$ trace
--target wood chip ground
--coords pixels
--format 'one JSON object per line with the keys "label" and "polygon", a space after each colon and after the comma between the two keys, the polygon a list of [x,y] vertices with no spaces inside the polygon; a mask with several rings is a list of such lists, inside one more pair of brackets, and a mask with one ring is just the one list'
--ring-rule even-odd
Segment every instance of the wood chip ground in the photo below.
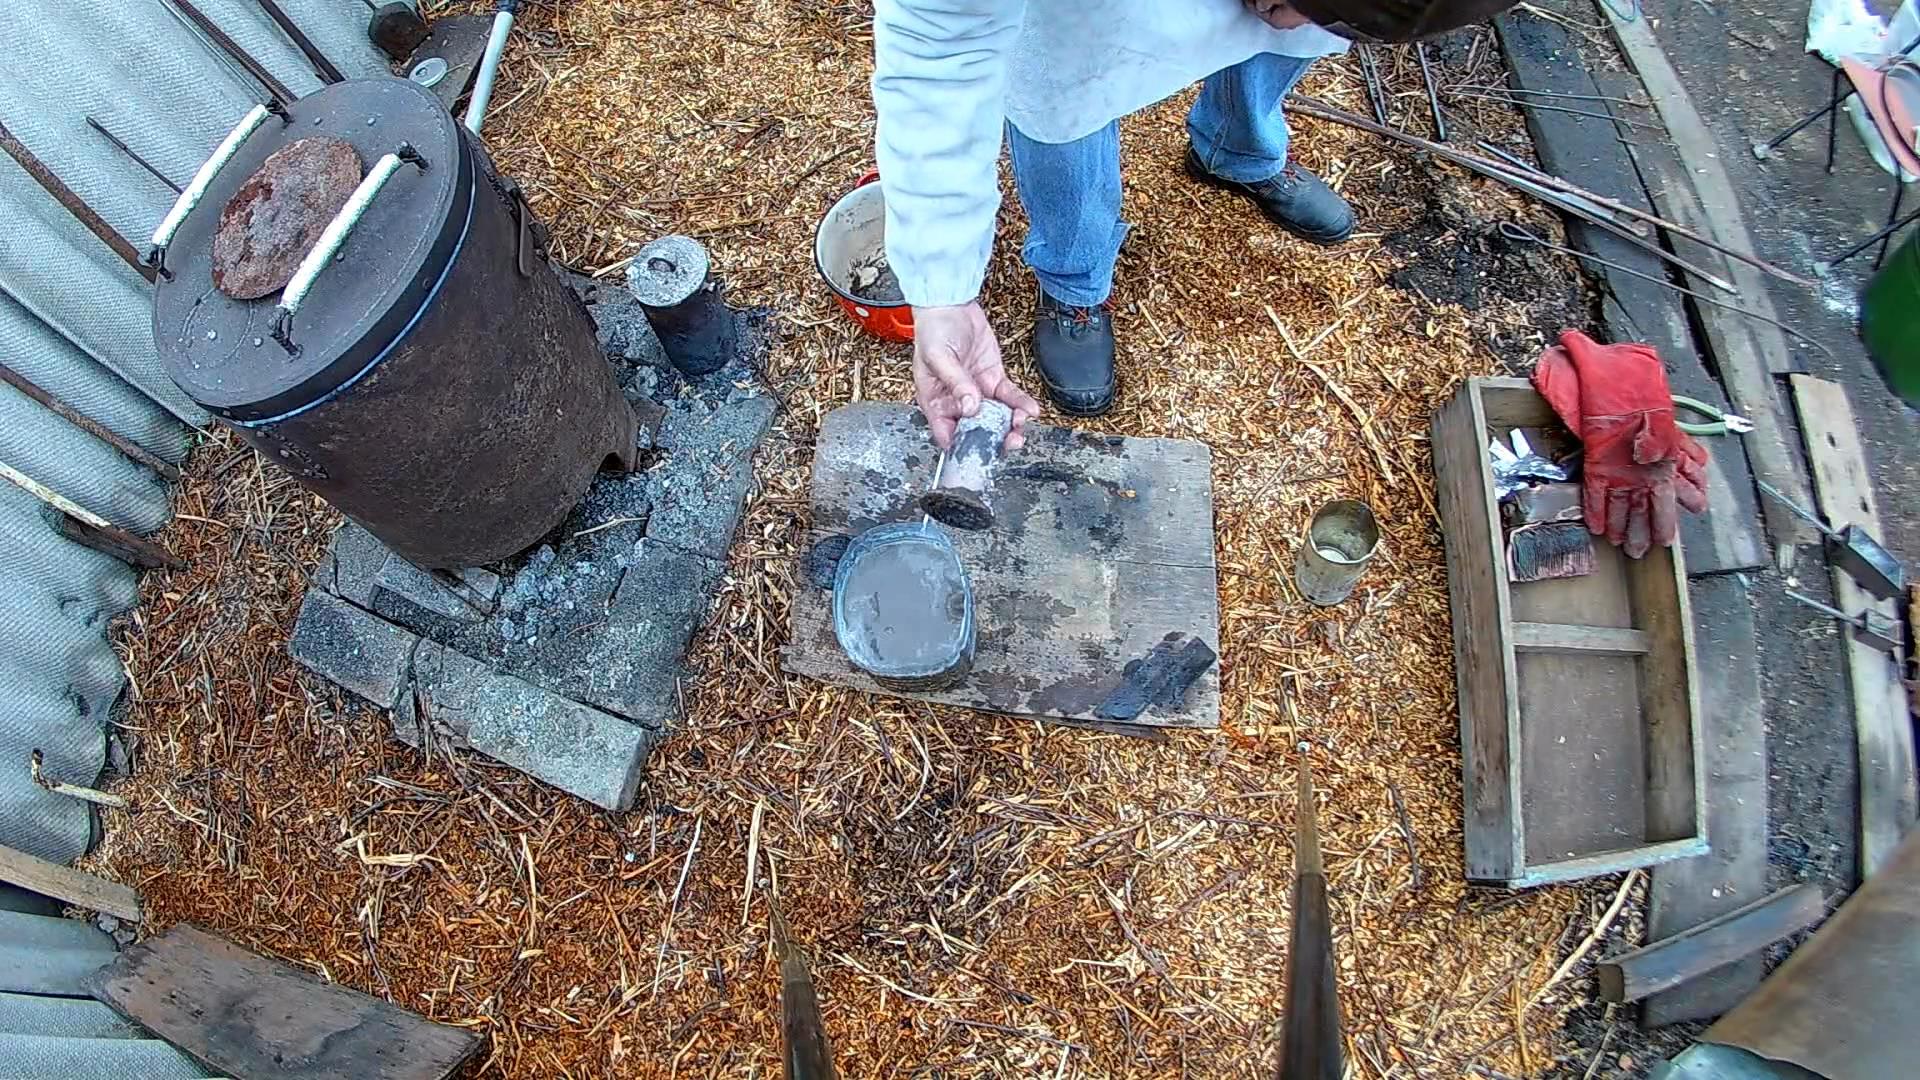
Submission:
{"label": "wood chip ground", "polygon": [[[231,438],[215,434],[194,453],[166,540],[192,567],[145,578],[142,606],[120,637],[134,699],[124,725],[137,762],[92,868],[142,890],[154,929],[187,919],[327,977],[488,1037],[479,1076],[776,1076],[779,974],[760,890],[776,883],[796,936],[806,945],[846,1076],[1253,1076],[1270,1074],[1286,958],[1295,746],[1312,744],[1354,1075],[1445,1077],[1538,1073],[1568,1059],[1560,1018],[1590,992],[1590,956],[1565,965],[1607,911],[1617,933],[1638,918],[1638,889],[1613,905],[1618,879],[1513,896],[1468,890],[1461,879],[1460,773],[1447,601],[1426,435],[1429,411],[1459,383],[1557,331],[1501,296],[1473,311],[1429,304],[1384,283],[1400,262],[1383,237],[1416,222],[1435,183],[1456,189],[1486,216],[1552,224],[1518,199],[1345,129],[1301,123],[1295,152],[1358,204],[1364,231],[1341,249],[1314,249],[1282,235],[1234,197],[1197,187],[1179,173],[1188,93],[1125,121],[1128,217],[1137,225],[1120,265],[1121,405],[1096,430],[1202,438],[1214,448],[1224,729],[1159,744],[865,696],[779,673],[803,539],[810,442],[820,415],[853,399],[907,400],[907,349],[862,337],[813,275],[810,226],[871,162],[870,8],[811,0],[584,0],[526,5],[495,98],[487,137],[502,168],[524,184],[567,263],[613,274],[640,243],[677,230],[706,241],[737,302],[771,306],[779,332],[766,373],[785,405],[685,695],[689,728],[656,751],[639,811],[609,815],[477,757],[403,747],[378,717],[292,665],[285,646],[301,594],[337,516]],[[1295,540],[1317,503],[1346,495],[1370,500],[1385,531],[1384,551],[1343,608],[1309,609],[1288,581]],[[1019,265],[1020,211],[1009,197],[986,296],[1016,378],[1038,386],[1024,340],[1034,289]],[[1395,121],[1425,131],[1425,104],[1411,56],[1383,54]],[[1500,80],[1491,41],[1468,35],[1441,68],[1463,86]],[[1351,109],[1367,109],[1352,66],[1324,63],[1305,88]],[[1514,116],[1481,102],[1452,117],[1516,146]],[[1564,303],[1577,277],[1542,286]]]}

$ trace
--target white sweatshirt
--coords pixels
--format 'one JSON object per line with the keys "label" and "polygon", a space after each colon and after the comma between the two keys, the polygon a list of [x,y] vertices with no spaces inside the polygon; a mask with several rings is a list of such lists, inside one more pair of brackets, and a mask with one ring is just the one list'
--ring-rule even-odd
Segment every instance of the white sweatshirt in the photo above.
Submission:
{"label": "white sweatshirt", "polygon": [[1000,196],[997,171],[1004,122],[1010,121],[1032,140],[1054,143],[1072,141],[1260,52],[1311,58],[1345,51],[1348,42],[1314,25],[1277,31],[1246,10],[1240,0],[876,0],[874,99],[878,116],[876,155],[885,192],[887,253],[907,301],[917,307],[962,304],[977,298],[989,257]]}

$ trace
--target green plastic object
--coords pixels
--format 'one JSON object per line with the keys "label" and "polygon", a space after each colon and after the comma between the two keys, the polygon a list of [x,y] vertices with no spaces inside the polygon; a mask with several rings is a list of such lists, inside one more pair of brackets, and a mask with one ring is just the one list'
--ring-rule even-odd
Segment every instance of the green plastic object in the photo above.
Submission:
{"label": "green plastic object", "polygon": [[1920,230],[1912,231],[1869,282],[1862,296],[1861,331],[1867,350],[1890,390],[1910,407],[1920,408]]}

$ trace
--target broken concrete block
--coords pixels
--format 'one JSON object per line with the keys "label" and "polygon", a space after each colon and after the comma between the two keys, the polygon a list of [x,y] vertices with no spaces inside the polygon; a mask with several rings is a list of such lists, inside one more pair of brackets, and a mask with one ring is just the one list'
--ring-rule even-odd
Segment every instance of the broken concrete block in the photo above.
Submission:
{"label": "broken concrete block", "polygon": [[375,583],[390,554],[383,544],[369,532],[350,520],[340,526],[314,576],[313,581],[329,591],[357,605],[370,608]]}
{"label": "broken concrete block", "polygon": [[775,415],[775,402],[765,395],[731,397],[709,411],[703,402],[669,410],[659,438],[667,453],[666,462],[650,473],[656,489],[646,537],[655,540],[716,560],[725,560],[752,480],[751,457]]}
{"label": "broken concrete block", "polygon": [[[433,725],[433,737],[451,739],[606,809],[628,810],[634,800],[646,755],[658,734],[653,730],[549,692],[433,642],[423,642],[413,665],[422,723]],[[418,740],[417,726],[408,730]]]}
{"label": "broken concrete block", "polygon": [[494,612],[501,590],[501,579],[492,572],[478,567],[448,572],[449,578],[459,584],[451,584],[395,555],[390,555],[380,570],[375,585],[375,589],[432,613],[460,622],[478,622]]}
{"label": "broken concrete block", "polygon": [[310,588],[303,602],[289,646],[292,657],[307,668],[380,707],[392,709],[406,687],[412,659],[422,639],[321,589]]}
{"label": "broken concrete block", "polygon": [[679,683],[686,673],[685,656],[691,638],[703,622],[715,589],[725,572],[724,564],[648,538],[639,543],[606,617],[605,631],[590,640],[591,652],[578,667],[582,698],[644,725],[665,729],[678,721],[679,715]]}

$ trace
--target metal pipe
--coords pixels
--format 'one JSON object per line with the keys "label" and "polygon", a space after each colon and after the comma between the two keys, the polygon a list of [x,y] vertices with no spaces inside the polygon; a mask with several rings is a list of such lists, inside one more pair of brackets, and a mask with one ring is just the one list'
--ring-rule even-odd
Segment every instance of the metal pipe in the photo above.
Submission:
{"label": "metal pipe", "polygon": [[519,5],[519,0],[499,0],[488,44],[483,55],[469,103],[463,122],[465,127],[476,136],[480,134],[493,90],[499,67]]}
{"label": "metal pipe", "polygon": [[1815,263],[1815,272],[1824,275],[1836,266],[1876,243],[1889,238],[1900,230],[1920,219],[1920,209],[1903,218],[1892,222],[1876,233],[1850,247],[1830,260]]}
{"label": "metal pipe", "polygon": [[127,438],[109,429],[77,410],[5,364],[0,364],[0,380],[87,433],[107,443],[132,460],[151,469],[169,482],[178,480],[180,476],[178,468]]}
{"label": "metal pipe", "polygon": [[1429,61],[1424,42],[1417,42],[1414,47],[1434,125],[1437,141],[1444,143],[1449,141],[1448,131],[1439,99],[1434,76]]}
{"label": "metal pipe", "polygon": [[[1503,164],[1373,122],[1367,118],[1302,95],[1287,96],[1284,106],[1291,111],[1366,131],[1425,150],[1444,160],[1480,171],[1491,178],[1512,184],[1516,174]],[[1677,223],[1585,189],[1550,174],[1543,173],[1534,179],[1541,185],[1566,194],[1577,195],[1608,209],[1644,221],[1754,267],[1767,274],[1809,289],[1818,288],[1816,282],[1785,270],[1756,256],[1725,245]]]}
{"label": "metal pipe", "polygon": [[1829,347],[1794,327],[1770,316],[1735,305],[1594,255],[1551,242],[1512,222],[1502,222],[1499,226],[1500,233],[1509,239],[1528,241],[1555,252],[1590,261],[1622,273],[1645,280],[1707,304],[1765,322],[1825,352],[1828,356],[1837,358]]}
{"label": "metal pipe", "polygon": [[85,122],[93,129],[105,137],[135,163],[178,194],[182,191],[182,187],[164,174],[135,151],[125,142],[90,115],[85,117]]}
{"label": "metal pipe", "polygon": [[345,77],[300,29],[274,0],[258,0],[259,5],[306,57],[322,81],[330,84],[345,81]]}
{"label": "metal pipe", "polygon": [[292,92],[188,0],[169,0],[172,4],[204,34],[262,85],[280,108],[284,109],[298,99]]}
{"label": "metal pipe", "polygon": [[116,231],[88,204],[56,175],[4,126],[0,123],[0,147],[67,211],[150,283],[156,280],[159,271],[144,264],[134,246]]}

